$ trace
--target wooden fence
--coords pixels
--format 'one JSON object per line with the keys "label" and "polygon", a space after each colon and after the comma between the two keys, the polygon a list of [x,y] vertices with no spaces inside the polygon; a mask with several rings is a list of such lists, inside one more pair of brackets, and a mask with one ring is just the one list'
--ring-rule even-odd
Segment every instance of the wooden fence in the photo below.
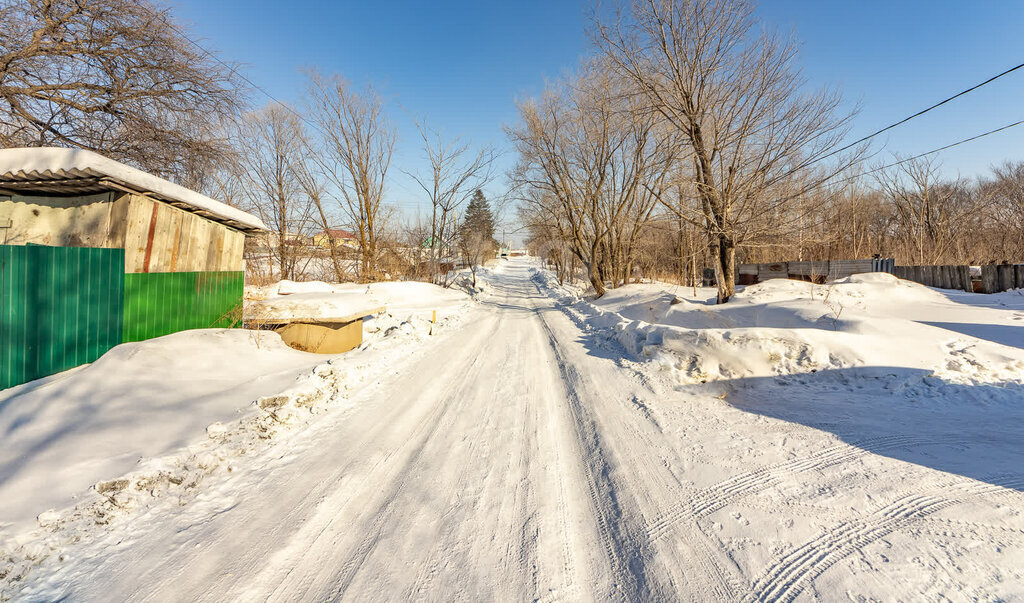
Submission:
{"label": "wooden fence", "polygon": [[[749,285],[777,278],[802,280],[819,283],[823,283],[861,273],[876,272],[885,272],[893,274],[897,277],[931,287],[981,293],[993,293],[1016,289],[1024,289],[1024,264],[993,264],[980,266],[980,274],[972,274],[971,267],[966,265],[938,265],[896,266],[893,258],[874,258],[859,260],[800,261],[753,264],[740,264],[737,270],[736,285]],[[704,275],[704,286],[714,286],[714,272],[708,268]]]}
{"label": "wooden fence", "polygon": [[917,266],[895,266],[894,276],[932,287],[982,293],[995,293],[1008,290],[1024,288],[1024,264],[990,264],[981,266],[980,275],[972,275],[970,267],[965,265]]}

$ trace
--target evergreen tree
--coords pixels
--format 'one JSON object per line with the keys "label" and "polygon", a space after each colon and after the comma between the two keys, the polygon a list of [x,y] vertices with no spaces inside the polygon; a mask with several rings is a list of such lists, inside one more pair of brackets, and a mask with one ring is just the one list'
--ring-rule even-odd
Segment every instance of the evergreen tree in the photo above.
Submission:
{"label": "evergreen tree", "polygon": [[488,255],[492,254],[497,245],[494,239],[494,218],[487,200],[481,190],[477,189],[469,202],[459,234],[459,242],[467,264],[471,270],[473,286],[476,287],[476,274],[478,266],[482,263]]}
{"label": "evergreen tree", "polygon": [[470,239],[490,245],[494,245],[494,219],[488,202],[481,190],[477,189],[469,202],[460,235],[464,242]]}

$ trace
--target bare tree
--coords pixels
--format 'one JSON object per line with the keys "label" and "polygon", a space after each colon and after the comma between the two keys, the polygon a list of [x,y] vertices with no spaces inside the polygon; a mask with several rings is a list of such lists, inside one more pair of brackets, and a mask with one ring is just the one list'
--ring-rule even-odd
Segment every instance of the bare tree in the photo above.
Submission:
{"label": "bare tree", "polygon": [[444,140],[439,132],[430,130],[424,123],[418,123],[426,154],[430,165],[430,175],[409,174],[426,194],[432,205],[430,244],[430,278],[432,282],[448,286],[447,274],[441,274],[439,270],[440,257],[444,249],[449,249],[456,244],[455,237],[458,226],[456,212],[476,191],[490,181],[494,152],[489,146],[473,152],[469,143],[464,143],[458,138]]}
{"label": "bare tree", "polygon": [[901,234],[900,240],[910,246],[905,255],[920,264],[930,264],[940,261],[954,259],[956,243],[969,233],[964,229],[970,222],[966,219],[978,208],[977,197],[968,188],[964,180],[943,181],[938,177],[939,163],[931,156],[902,162],[891,169],[880,172],[876,177],[880,188],[892,204]]}
{"label": "bare tree", "polygon": [[340,282],[345,281],[345,272],[342,267],[340,254],[334,234],[329,210],[325,208],[325,202],[329,196],[327,179],[319,168],[319,164],[311,158],[321,151],[315,147],[308,137],[303,136],[300,143],[302,152],[294,154],[290,168],[305,195],[311,202],[313,211],[312,220],[322,231],[327,244],[335,281]]}
{"label": "bare tree", "polygon": [[272,230],[267,246],[273,263],[277,264],[280,278],[295,278],[300,253],[311,222],[311,204],[294,169],[302,161],[300,157],[304,151],[302,136],[302,122],[293,111],[280,104],[272,104],[259,111],[248,114],[240,127],[239,148],[244,149],[239,167],[251,207]]}
{"label": "bare tree", "polygon": [[632,260],[632,250],[643,225],[664,190],[677,146],[659,125],[650,111],[644,111],[623,94],[621,83],[598,64],[590,63],[574,79],[558,87],[549,86],[541,99],[519,103],[521,126],[506,129],[520,156],[512,178],[529,213],[532,239],[557,233],[584,267],[597,296],[603,295],[608,281],[613,287],[627,278]]}
{"label": "bare tree", "polygon": [[1024,260],[1024,162],[1012,162],[1008,161],[994,167],[992,178],[982,181],[979,185],[979,194],[990,209],[988,216],[992,225],[996,226],[994,236],[990,238],[1001,252],[993,255],[1009,256],[1017,260]]}
{"label": "bare tree", "polygon": [[351,85],[339,76],[326,77],[314,72],[310,74],[309,99],[312,117],[323,139],[322,152],[315,155],[315,159],[332,182],[341,202],[342,209],[357,232],[360,246],[360,273],[363,279],[377,278],[378,239],[381,233],[386,212],[382,213],[384,192],[397,135],[384,112],[384,102],[371,88],[361,92],[353,91]]}
{"label": "bare tree", "polygon": [[[793,186],[781,187],[805,165],[830,156],[845,135],[851,115],[836,117],[841,98],[829,89],[807,94],[804,79],[796,65],[797,44],[791,39],[763,29],[754,16],[754,3],[748,0],[632,0],[630,14],[609,24],[595,19],[591,37],[618,72],[631,79],[640,97],[681,135],[690,164],[687,181],[693,185],[693,210],[680,210],[677,203],[666,204],[683,218],[701,225],[709,235],[720,303],[727,302],[734,293],[736,247],[761,229],[766,219],[796,198]],[[803,188],[810,189],[849,164],[848,160],[809,180]]]}
{"label": "bare tree", "polygon": [[207,170],[231,151],[221,122],[238,114],[244,97],[235,68],[220,61],[188,39],[167,10],[147,0],[21,0],[0,3],[0,23],[4,24],[0,45],[0,143],[3,147],[52,145],[90,149],[199,188],[203,185]]}

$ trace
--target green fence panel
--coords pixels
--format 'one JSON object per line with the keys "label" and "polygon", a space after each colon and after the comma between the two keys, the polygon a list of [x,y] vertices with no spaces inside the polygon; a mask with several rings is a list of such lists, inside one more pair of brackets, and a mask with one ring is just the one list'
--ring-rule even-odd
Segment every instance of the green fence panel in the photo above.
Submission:
{"label": "green fence panel", "polygon": [[122,321],[124,249],[0,245],[0,390],[93,361],[122,340]]}
{"label": "green fence panel", "polygon": [[125,275],[123,332],[124,342],[139,341],[188,329],[205,328],[229,328],[241,326],[241,311],[244,282],[244,272],[231,272],[135,273]]}

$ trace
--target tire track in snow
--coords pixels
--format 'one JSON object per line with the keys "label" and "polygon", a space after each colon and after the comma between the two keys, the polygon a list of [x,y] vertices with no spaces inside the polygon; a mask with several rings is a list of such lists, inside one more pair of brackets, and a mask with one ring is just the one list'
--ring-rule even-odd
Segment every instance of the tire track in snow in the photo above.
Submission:
{"label": "tire track in snow", "polygon": [[[898,529],[908,526],[935,513],[974,498],[1003,493],[1008,488],[1019,488],[1024,482],[1024,478],[1014,476],[997,485],[966,479],[955,481],[928,494],[908,494],[865,516],[838,523],[817,536],[783,555],[770,565],[754,583],[751,594],[744,599],[748,602],[779,601],[792,601],[816,578],[840,561]],[[963,496],[945,499],[942,494],[956,494],[958,490]]]}
{"label": "tire track in snow", "polygon": [[653,519],[648,526],[649,538],[656,541],[666,537],[680,521],[695,521],[724,508],[736,500],[772,487],[797,474],[820,470],[848,462],[871,454],[876,451],[922,445],[951,444],[957,442],[954,438],[942,439],[906,436],[887,436],[867,439],[851,444],[842,443],[808,455],[735,475],[719,483],[692,494],[689,500],[666,513]]}
{"label": "tire track in snow", "polygon": [[555,357],[561,380],[565,387],[566,399],[576,439],[579,444],[589,497],[604,553],[612,572],[611,597],[630,601],[650,599],[652,594],[643,560],[651,554],[642,537],[642,531],[631,528],[629,519],[624,514],[619,499],[619,493],[610,475],[611,467],[595,422],[588,414],[578,394],[581,377],[575,367],[568,363],[559,347],[556,336],[543,316],[538,311],[538,317],[546,332],[551,350]]}
{"label": "tire track in snow", "polygon": [[[429,421],[429,427],[411,441],[416,442],[416,446],[401,463],[396,463],[380,483],[391,484],[388,495],[379,504],[372,525],[354,552],[350,554],[334,581],[335,585],[327,598],[334,601],[343,597],[379,541],[385,528],[393,523],[392,517],[396,510],[396,501],[403,494],[425,451],[439,432],[452,433],[452,425],[462,414],[462,408],[475,398],[465,394],[478,383],[482,355],[470,355],[470,363],[456,372],[458,380],[437,405],[437,413]],[[445,499],[451,500],[451,493],[446,493]],[[491,332],[497,331],[497,321]],[[449,555],[454,551],[448,550]]]}
{"label": "tire track in snow", "polygon": [[[272,559],[260,574],[261,579],[247,588],[248,594],[269,593],[267,599],[286,598],[298,592],[311,593],[328,586],[323,581],[334,577],[332,598],[339,598],[371,551],[393,509],[391,505],[404,488],[409,466],[416,460],[460,397],[454,396],[450,382],[435,380],[417,399],[413,408],[394,407],[386,420],[379,422],[364,436],[362,446],[371,446],[382,440],[399,440],[400,445],[393,448],[383,447],[378,458],[358,475],[354,483],[338,484],[317,513],[290,540],[279,560]],[[449,366],[454,374],[462,376],[461,385],[466,388],[470,381],[464,378],[481,359],[474,351],[494,332],[488,330],[475,335],[473,343],[451,359]],[[339,545],[351,529],[349,525],[341,525],[343,521],[369,517],[371,513],[375,515],[353,551],[339,559],[345,552]],[[406,432],[401,431],[403,418],[416,411],[416,405],[426,411]],[[324,565],[337,560],[340,572],[325,576]],[[352,508],[366,499],[379,501],[372,509]],[[291,547],[300,550],[297,555],[289,554]]]}
{"label": "tire track in snow", "polygon": [[[635,525],[629,526],[625,541],[632,549],[626,570],[638,572],[643,595],[634,594],[630,599],[678,599],[687,592],[694,601],[721,600],[735,600],[749,585],[739,577],[739,570],[718,542],[708,536],[694,523],[669,546],[661,546],[649,539],[642,513],[636,517]],[[641,431],[637,424],[623,422],[614,424],[629,433],[615,434],[623,455],[622,462],[641,489],[637,493],[650,503],[673,501],[690,495],[690,490],[685,488],[663,459],[661,463],[650,463],[649,451],[635,450],[634,442],[658,446],[652,435]],[[578,413],[587,412],[576,389],[585,389],[589,401],[596,402],[605,395],[600,389],[589,389],[559,349],[559,339],[542,316],[543,322],[566,383],[574,385],[570,390],[570,406]],[[555,304],[560,316],[566,316],[574,327],[587,334],[590,343],[599,347],[609,346],[619,351],[622,347],[615,341],[599,341],[586,323],[581,321],[566,304]],[[651,414],[643,412],[633,395],[623,400],[622,408],[656,430],[657,434],[664,435],[661,427]],[[643,373],[636,373],[637,386],[650,388]],[[663,454],[675,456],[676,452],[669,446],[661,445]],[[597,417],[588,415],[589,424],[597,430]],[[544,290],[534,281],[539,294],[545,295]],[[618,575],[624,575],[620,567]]]}

